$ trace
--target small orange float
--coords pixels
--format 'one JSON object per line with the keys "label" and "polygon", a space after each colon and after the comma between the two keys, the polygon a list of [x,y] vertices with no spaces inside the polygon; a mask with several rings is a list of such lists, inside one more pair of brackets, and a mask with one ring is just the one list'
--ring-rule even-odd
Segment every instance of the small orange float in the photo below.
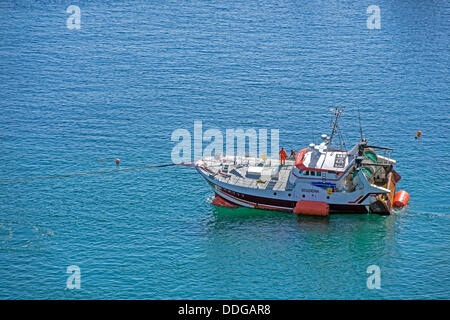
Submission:
{"label": "small orange float", "polygon": [[393,202],[393,206],[397,208],[400,208],[406,206],[408,203],[410,198],[409,194],[405,191],[403,190],[399,190],[395,195]]}

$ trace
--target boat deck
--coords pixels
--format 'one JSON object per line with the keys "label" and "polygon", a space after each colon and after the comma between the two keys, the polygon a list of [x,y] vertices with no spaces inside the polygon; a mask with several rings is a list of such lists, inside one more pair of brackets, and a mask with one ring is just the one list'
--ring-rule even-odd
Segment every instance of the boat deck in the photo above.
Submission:
{"label": "boat deck", "polygon": [[273,190],[280,191],[292,190],[293,186],[289,182],[290,173],[294,164],[294,160],[286,160],[286,164],[281,167],[278,159],[271,159],[263,160],[258,158],[244,157],[229,157],[231,158],[213,159],[205,159],[198,163],[199,166],[205,168],[210,171],[210,175],[216,180],[225,183],[248,188]]}

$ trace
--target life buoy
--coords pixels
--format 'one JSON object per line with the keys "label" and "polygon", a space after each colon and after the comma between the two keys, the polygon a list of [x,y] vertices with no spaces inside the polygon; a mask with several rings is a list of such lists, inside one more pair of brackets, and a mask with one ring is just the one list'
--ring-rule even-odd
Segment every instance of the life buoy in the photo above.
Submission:
{"label": "life buoy", "polygon": [[405,191],[403,190],[401,190],[397,192],[394,197],[393,204],[394,207],[399,208],[406,206],[408,203],[410,198],[409,194]]}

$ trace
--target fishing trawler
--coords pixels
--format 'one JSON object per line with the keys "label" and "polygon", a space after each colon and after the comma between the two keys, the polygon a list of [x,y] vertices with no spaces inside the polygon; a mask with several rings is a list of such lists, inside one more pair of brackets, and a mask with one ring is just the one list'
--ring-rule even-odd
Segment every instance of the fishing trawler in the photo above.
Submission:
{"label": "fishing trawler", "polygon": [[394,207],[403,207],[408,203],[409,195],[404,191],[400,191],[395,194],[396,185],[401,178],[393,167],[397,162],[389,156],[394,149],[369,144],[366,138],[363,138],[361,129],[361,139],[350,151],[343,148],[333,148],[332,143],[335,136],[343,137],[339,131],[338,121],[343,111],[342,109],[332,109],[334,116],[331,135],[322,134],[320,144],[312,144],[296,153],[295,159],[287,159],[283,165],[278,159],[269,159],[263,155],[261,158],[246,156],[216,156],[204,158],[196,162],[195,166],[198,172],[211,186],[216,194],[212,204],[232,208],[240,206],[244,207],[293,212],[299,214],[325,216],[331,213],[370,213],[389,215]]}

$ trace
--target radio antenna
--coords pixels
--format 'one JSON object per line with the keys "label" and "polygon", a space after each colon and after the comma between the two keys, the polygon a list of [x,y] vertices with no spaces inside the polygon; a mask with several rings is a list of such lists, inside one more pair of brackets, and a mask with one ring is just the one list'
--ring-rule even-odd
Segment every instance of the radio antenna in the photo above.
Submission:
{"label": "radio antenna", "polygon": [[358,118],[359,122],[360,136],[362,142],[363,139],[363,134],[360,115],[360,109],[358,105]]}

